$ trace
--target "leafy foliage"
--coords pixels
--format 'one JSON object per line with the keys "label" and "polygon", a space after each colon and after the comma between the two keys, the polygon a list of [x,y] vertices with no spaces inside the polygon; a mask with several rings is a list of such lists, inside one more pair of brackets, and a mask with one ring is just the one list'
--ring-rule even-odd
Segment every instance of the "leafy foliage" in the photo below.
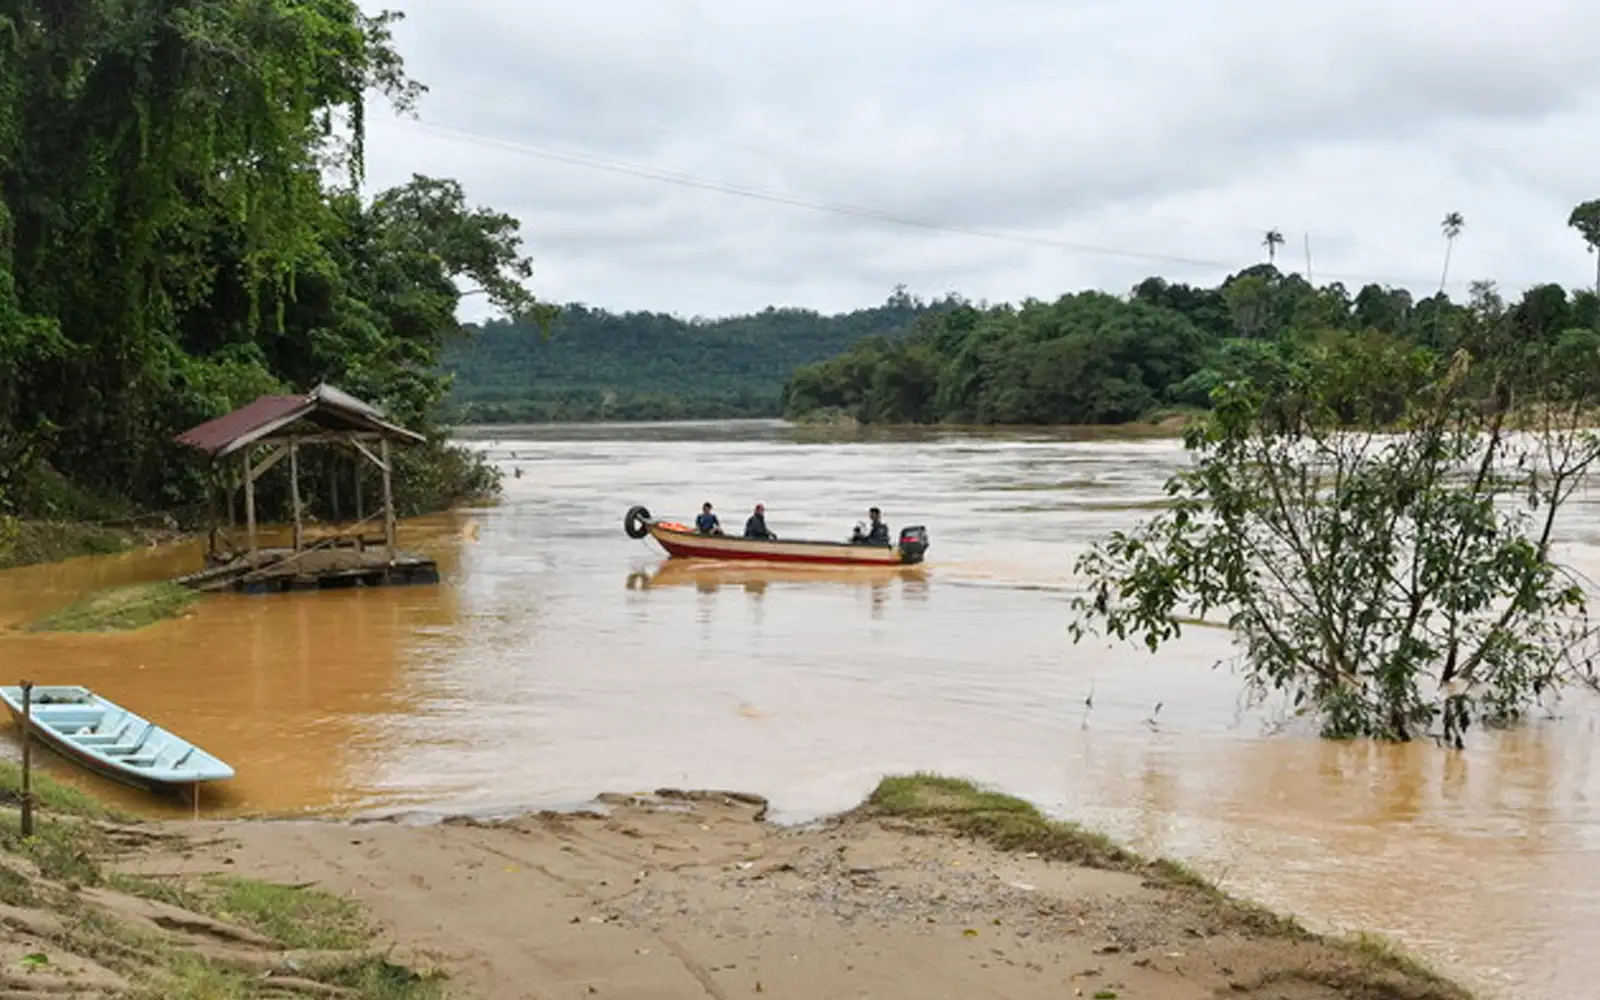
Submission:
{"label": "leafy foliage", "polygon": [[[1478,299],[1498,301],[1489,285],[1479,289],[1472,301],[1457,305],[1441,294],[1417,302],[1408,291],[1369,284],[1353,296],[1338,282],[1319,287],[1268,264],[1246,268],[1211,289],[1147,278],[1124,300],[1099,292],[1068,295],[1056,301],[978,308],[965,304],[919,317],[908,333],[864,339],[830,360],[798,368],[784,390],[784,414],[793,419],[838,412],[867,423],[1123,423],[1170,411],[1207,408],[1214,389],[1238,378],[1259,378],[1343,342],[1351,346],[1387,341],[1424,347],[1443,356],[1468,343],[1481,319]],[[1557,285],[1532,287],[1509,312],[1520,334],[1516,344],[1552,346],[1570,332],[1596,329],[1600,304],[1589,291],[1571,295]]]}
{"label": "leafy foliage", "polygon": [[470,422],[766,417],[779,415],[782,386],[797,366],[826,359],[863,338],[901,331],[920,316],[954,309],[960,302],[954,296],[928,303],[900,289],[879,306],[828,317],[809,310],[769,308],[756,314],[713,320],[685,320],[663,314],[641,312],[618,314],[573,303],[560,311],[546,340],[525,325],[491,321],[474,337],[455,341],[445,351],[445,365],[455,379],[449,400],[453,418]]}
{"label": "leafy foliage", "polygon": [[531,267],[520,254],[515,219],[471,206],[453,181],[418,177],[367,202],[354,192],[362,174],[366,94],[379,93],[401,110],[411,109],[423,90],[407,78],[389,31],[398,14],[367,14],[352,0],[8,0],[0,8],[0,427],[0,508],[22,506],[17,485],[44,463],[94,492],[164,509],[194,501],[199,484],[195,463],[170,442],[174,433],[268,393],[331,381],[390,409],[401,420],[426,430],[449,383],[438,367],[445,343],[457,335],[458,278],[474,281],[500,310],[537,319],[540,311],[522,285]]}
{"label": "leafy foliage", "polygon": [[[1132,531],[1115,533],[1083,556],[1078,568],[1091,584],[1072,627],[1075,641],[1092,632],[1142,640],[1152,651],[1180,634],[1179,616],[1223,611],[1241,649],[1245,676],[1258,696],[1277,690],[1320,718],[1325,736],[1409,740],[1429,733],[1458,745],[1472,724],[1509,722],[1569,682],[1596,683],[1583,582],[1551,557],[1551,540],[1558,513],[1600,456],[1600,437],[1587,429],[1600,361],[1594,339],[1565,337],[1552,346],[1515,350],[1516,319],[1483,295],[1464,323],[1482,362],[1464,347],[1448,359],[1394,338],[1314,347],[1300,360],[1266,376],[1229,382],[1213,389],[1214,410],[1186,436],[1193,465],[1167,482],[1170,508]],[[1534,414],[1532,426],[1514,427],[1517,414]]]}

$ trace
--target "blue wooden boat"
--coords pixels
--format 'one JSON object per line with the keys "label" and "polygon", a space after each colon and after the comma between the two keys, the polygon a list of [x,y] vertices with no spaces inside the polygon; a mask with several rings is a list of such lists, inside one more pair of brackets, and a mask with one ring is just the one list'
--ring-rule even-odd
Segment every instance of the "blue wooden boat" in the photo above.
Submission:
{"label": "blue wooden boat", "polygon": [[[32,690],[30,712],[34,736],[60,754],[108,778],[145,789],[159,790],[233,778],[235,772],[230,766],[200,748],[81,686],[35,686]],[[21,725],[23,693],[19,686],[0,686],[0,698]]]}

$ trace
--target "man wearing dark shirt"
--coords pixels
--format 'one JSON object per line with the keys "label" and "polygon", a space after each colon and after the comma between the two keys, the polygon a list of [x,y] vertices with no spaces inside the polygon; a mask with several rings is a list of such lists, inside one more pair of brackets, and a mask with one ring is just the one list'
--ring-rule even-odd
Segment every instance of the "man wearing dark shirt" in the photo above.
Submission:
{"label": "man wearing dark shirt", "polygon": [[890,544],[889,528],[882,519],[880,508],[872,507],[869,511],[869,523],[868,530],[864,535],[860,533],[858,525],[857,532],[852,536],[852,541],[861,544],[884,545]]}
{"label": "man wearing dark shirt", "polygon": [[767,528],[764,516],[764,504],[757,503],[754,508],[752,515],[747,519],[744,530],[744,538],[773,540],[777,537]]}
{"label": "man wearing dark shirt", "polygon": [[702,512],[696,517],[695,524],[697,532],[705,535],[722,534],[719,520],[713,512],[712,503],[706,502],[702,508]]}

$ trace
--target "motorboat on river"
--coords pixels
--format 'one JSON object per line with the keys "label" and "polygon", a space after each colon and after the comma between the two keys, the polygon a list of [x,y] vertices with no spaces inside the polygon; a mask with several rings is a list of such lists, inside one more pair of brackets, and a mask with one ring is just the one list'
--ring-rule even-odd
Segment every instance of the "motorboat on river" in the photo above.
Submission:
{"label": "motorboat on river", "polygon": [[718,534],[701,534],[688,524],[654,519],[647,507],[633,506],[625,515],[624,528],[629,537],[637,539],[652,538],[672,557],[826,565],[877,566],[901,566],[921,564],[929,544],[927,532],[921,525],[902,528],[896,543],[877,544],[854,541],[841,542],[817,540],[762,539]]}
{"label": "motorboat on river", "polygon": [[895,564],[879,566],[763,562],[752,560],[718,561],[688,558],[667,558],[651,571],[634,571],[625,582],[629,590],[649,590],[668,587],[692,587],[703,592],[712,592],[724,587],[743,589],[748,592],[761,592],[771,585],[840,586],[875,589],[895,584],[923,585],[929,578],[926,565]]}

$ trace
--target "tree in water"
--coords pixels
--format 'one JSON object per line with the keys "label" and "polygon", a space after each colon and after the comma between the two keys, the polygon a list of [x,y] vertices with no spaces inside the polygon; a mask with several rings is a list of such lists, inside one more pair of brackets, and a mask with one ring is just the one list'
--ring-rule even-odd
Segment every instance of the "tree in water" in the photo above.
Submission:
{"label": "tree in water", "polygon": [[1276,251],[1286,243],[1282,232],[1274,228],[1266,231],[1263,241],[1263,246],[1267,249],[1269,256],[1269,264],[1275,264]]}
{"label": "tree in water", "polygon": [[[1182,618],[1222,611],[1239,647],[1242,672],[1258,701],[1277,691],[1318,720],[1325,737],[1406,740],[1431,736],[1459,746],[1471,725],[1511,722],[1568,683],[1596,684],[1585,592],[1579,578],[1552,558],[1551,541],[1559,512],[1600,457],[1600,437],[1587,428],[1597,361],[1593,352],[1555,347],[1536,354],[1490,351],[1515,332],[1495,296],[1481,293],[1462,330],[1465,347],[1447,360],[1399,339],[1373,333],[1259,377],[1218,386],[1211,416],[1187,432],[1192,465],[1166,483],[1171,508],[1129,532],[1115,532],[1080,559],[1090,594],[1076,602],[1073,640],[1094,634],[1140,639],[1153,651],[1180,634]],[[1516,357],[1516,361],[1475,363],[1477,357]]]}
{"label": "tree in water", "polygon": [[1463,215],[1458,212],[1449,212],[1441,222],[1441,230],[1446,240],[1446,249],[1439,291],[1443,295],[1447,283],[1453,245],[1463,230],[1465,224]]}

